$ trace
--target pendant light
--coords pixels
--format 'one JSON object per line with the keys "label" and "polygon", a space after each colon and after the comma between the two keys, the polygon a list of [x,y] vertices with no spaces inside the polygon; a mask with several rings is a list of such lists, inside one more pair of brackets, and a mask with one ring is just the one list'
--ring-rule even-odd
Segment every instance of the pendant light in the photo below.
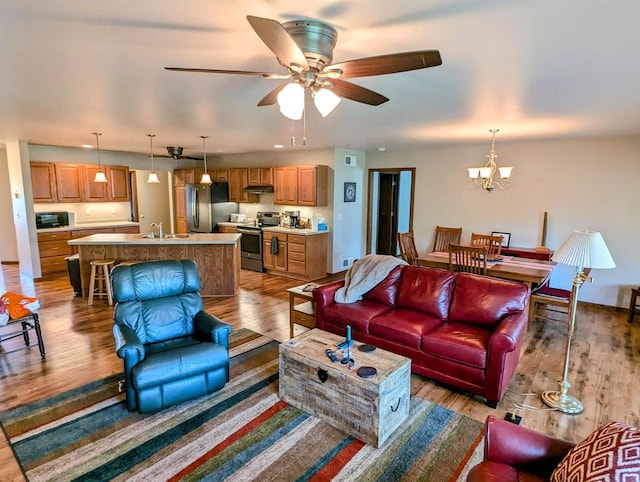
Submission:
{"label": "pendant light", "polygon": [[160,181],[157,175],[154,171],[153,148],[153,140],[154,134],[147,134],[150,140],[150,149],[151,167],[151,171],[148,176],[147,183],[160,183]]}
{"label": "pendant light", "polygon": [[210,176],[207,171],[207,160],[205,140],[209,137],[207,136],[200,136],[202,140],[203,144],[204,162],[204,172],[201,178],[200,183],[203,184],[212,184],[212,181]]}
{"label": "pendant light", "polygon": [[94,182],[99,183],[107,183],[107,179],[104,172],[101,167],[100,149],[99,142],[99,137],[103,134],[98,132],[93,133],[96,137],[96,143],[98,159],[98,170],[95,175]]}

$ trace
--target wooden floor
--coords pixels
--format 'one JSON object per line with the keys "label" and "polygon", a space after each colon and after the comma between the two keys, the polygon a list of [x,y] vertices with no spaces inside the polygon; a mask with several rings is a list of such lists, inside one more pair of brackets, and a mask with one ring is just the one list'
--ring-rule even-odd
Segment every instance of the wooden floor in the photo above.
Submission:
{"label": "wooden floor", "polygon": [[[633,325],[626,323],[627,311],[594,305],[580,304],[569,379],[573,386],[570,392],[584,403],[585,411],[577,416],[546,410],[539,397],[542,391],[556,388],[562,373],[565,338],[565,324],[535,321],[526,336],[521,361],[507,393],[497,409],[487,407],[482,398],[459,392],[421,377],[413,377],[412,393],[481,421],[491,414],[501,417],[523,404],[535,408],[515,412],[523,417],[522,425],[553,435],[575,441],[583,438],[599,425],[617,419],[640,427],[640,314]],[[47,352],[46,360],[41,360],[37,347],[3,355],[3,351],[20,346],[21,338],[3,342],[0,348],[0,407],[1,411],[54,395],[122,370],[122,361],[116,357],[112,332],[112,307],[98,300],[90,308],[84,300],[75,296],[66,276],[35,282],[19,274],[17,265],[3,265],[0,275],[0,294],[9,290],[37,297],[41,303],[40,315]],[[205,299],[205,310],[230,323],[235,328],[245,327],[280,341],[289,337],[287,288],[301,283],[285,278],[242,270],[240,294],[234,297]],[[3,433],[0,439],[0,480],[24,480]],[[306,328],[296,327],[296,334],[301,333]],[[340,277],[334,276],[319,282],[326,282]]]}

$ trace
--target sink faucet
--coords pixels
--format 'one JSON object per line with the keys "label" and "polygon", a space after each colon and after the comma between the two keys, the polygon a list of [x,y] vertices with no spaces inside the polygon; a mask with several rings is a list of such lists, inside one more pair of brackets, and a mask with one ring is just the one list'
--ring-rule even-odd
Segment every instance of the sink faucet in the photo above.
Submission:
{"label": "sink faucet", "polygon": [[163,237],[163,223],[161,222],[159,223],[152,223],[151,225],[152,229],[154,227],[156,227],[158,231],[158,236],[161,240]]}

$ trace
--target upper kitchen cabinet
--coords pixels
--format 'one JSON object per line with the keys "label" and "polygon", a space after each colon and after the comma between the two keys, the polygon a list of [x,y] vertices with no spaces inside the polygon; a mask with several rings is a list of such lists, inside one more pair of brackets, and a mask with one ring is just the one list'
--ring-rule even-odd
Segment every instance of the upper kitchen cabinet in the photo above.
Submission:
{"label": "upper kitchen cabinet", "polygon": [[302,206],[326,206],[328,198],[328,166],[324,165],[318,166],[284,166],[275,168],[274,199],[275,204],[280,204]]}
{"label": "upper kitchen cabinet", "polygon": [[108,201],[121,202],[128,202],[130,199],[130,193],[129,170],[128,166],[106,166],[107,170],[106,175],[108,180],[107,193]]}
{"label": "upper kitchen cabinet", "polygon": [[273,185],[273,167],[261,167],[259,168],[248,168],[248,185],[255,186],[269,186]]}
{"label": "upper kitchen cabinet", "polygon": [[213,169],[209,171],[209,173],[211,177],[214,182],[228,182],[229,178],[229,176],[228,169],[224,168],[226,169]]}
{"label": "upper kitchen cabinet", "polygon": [[82,175],[82,166],[77,164],[73,164],[55,163],[55,175],[57,198],[58,202],[84,202]]}
{"label": "upper kitchen cabinet", "polygon": [[107,191],[108,187],[107,183],[94,182],[96,173],[100,170],[105,171],[105,167],[101,167],[97,165],[82,165],[82,175],[84,196],[84,200],[88,202],[93,202],[108,201],[108,193]]}
{"label": "upper kitchen cabinet", "polygon": [[196,174],[194,169],[176,169],[173,171],[174,179],[174,187],[183,187],[187,184],[191,184],[195,183],[195,174]]}
{"label": "upper kitchen cabinet", "polygon": [[298,168],[295,166],[283,166],[274,168],[274,204],[297,205],[298,199],[297,191],[298,189]]}
{"label": "upper kitchen cabinet", "polygon": [[53,163],[33,161],[30,164],[33,198],[33,202],[56,202],[57,198],[55,180],[55,168]]}
{"label": "upper kitchen cabinet", "polygon": [[255,203],[259,202],[259,196],[256,194],[245,193],[243,190],[249,183],[248,178],[248,168],[228,168],[229,180],[229,201],[246,203],[248,202]]}

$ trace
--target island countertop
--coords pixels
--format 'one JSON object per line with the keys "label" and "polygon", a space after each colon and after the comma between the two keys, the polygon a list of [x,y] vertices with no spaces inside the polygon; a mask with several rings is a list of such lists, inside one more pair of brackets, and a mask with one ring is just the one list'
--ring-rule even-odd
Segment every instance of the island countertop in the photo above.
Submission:
{"label": "island countertop", "polygon": [[210,233],[195,233],[188,235],[166,235],[161,239],[157,237],[151,238],[144,234],[114,233],[99,233],[68,241],[68,245],[177,245],[204,245],[216,245],[235,244],[241,236],[240,234]]}
{"label": "island countertop", "polygon": [[129,263],[151,260],[174,259],[189,259],[196,262],[200,276],[202,296],[231,296],[238,293],[240,278],[240,234],[210,233],[196,233],[189,235],[176,235],[176,237],[150,238],[143,234],[127,233],[99,233],[67,241],[78,248],[83,295],[87,297],[90,286],[91,260],[111,260],[116,264],[125,261]]}

